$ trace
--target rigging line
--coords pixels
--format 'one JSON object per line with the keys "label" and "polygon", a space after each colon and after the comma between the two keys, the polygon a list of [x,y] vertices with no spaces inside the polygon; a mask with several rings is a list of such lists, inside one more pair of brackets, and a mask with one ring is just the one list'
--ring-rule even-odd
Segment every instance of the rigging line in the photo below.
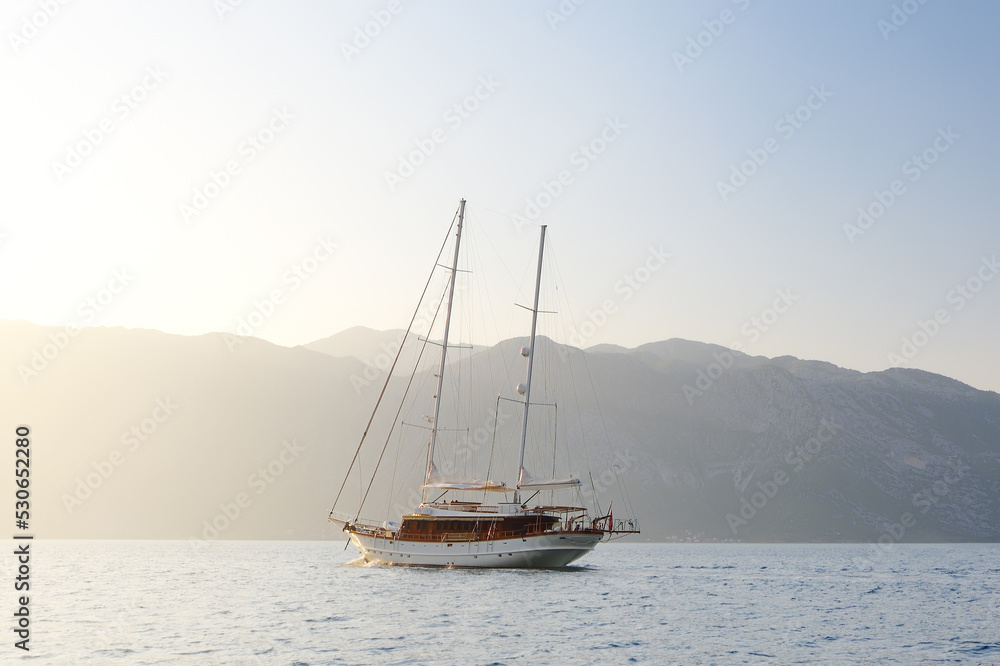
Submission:
{"label": "rigging line", "polygon": [[554,409],[553,426],[553,458],[551,478],[556,478],[556,463],[557,443],[558,431],[557,427],[558,419],[558,408],[556,404]]}
{"label": "rigging line", "polygon": [[[467,328],[466,334],[470,345],[467,359],[468,386],[467,391],[468,398],[467,413],[463,415],[467,428],[466,433],[466,442],[470,433],[474,406],[474,385],[477,378],[474,372],[474,364],[472,358],[475,352],[474,340],[475,336],[475,315],[478,314],[472,287],[473,280],[469,279],[464,282],[468,304],[466,314],[467,319],[464,323]],[[466,247],[467,255],[467,261],[470,271],[476,268],[475,258],[478,253],[477,248],[478,241],[476,233],[467,235],[469,242]],[[468,461],[466,459],[462,474],[468,475]],[[460,392],[455,395],[462,396]]]}
{"label": "rigging line", "polygon": [[[496,431],[499,418],[499,411],[500,395],[497,395],[495,414],[493,421],[493,432],[491,440],[490,457],[489,455],[486,477],[486,481],[490,478],[493,454],[496,442]],[[484,494],[484,500],[485,498],[485,492]]]}
{"label": "rigging line", "polygon": [[[469,429],[466,435],[463,460],[463,475],[467,478],[474,476],[476,460],[471,446],[474,436],[471,426],[473,421],[474,405],[473,400],[474,394],[478,395],[477,387],[482,383],[475,359],[477,353],[474,343],[469,351],[469,390],[468,421]],[[469,318],[470,322],[470,342],[474,337],[474,333],[477,327],[478,319],[486,309],[479,307],[483,301],[482,292],[482,280],[469,280],[468,289],[470,308]],[[474,226],[475,232],[468,235],[471,241],[467,247],[474,251],[469,252],[469,263],[473,271],[478,271],[485,276],[485,270],[478,250],[479,244],[478,236],[480,231],[477,217],[473,216],[476,222]],[[487,340],[485,321],[482,327],[483,341]],[[491,370],[489,363],[489,355],[486,356],[487,370]]]}
{"label": "rigging line", "polygon": [[[499,458],[500,461],[515,459],[511,454],[512,448],[515,446],[520,447],[520,434],[523,415],[523,410],[519,410],[516,428],[512,428],[508,431],[506,443]],[[514,470],[514,479],[519,478],[519,470]]]}
{"label": "rigging line", "polygon": [[[499,343],[499,328],[496,318],[496,312],[489,294],[485,287],[481,282],[477,282],[477,290],[480,294],[480,298],[483,303],[482,313],[484,338],[488,340],[486,335],[487,327],[487,314],[489,314],[493,324],[493,331]],[[489,353],[489,348],[484,345],[485,357],[490,385],[495,387],[497,383],[497,373],[494,368],[494,363],[493,354]]]}
{"label": "rigging line", "polygon": [[509,214],[494,210],[482,205],[483,204],[467,202],[467,207],[472,206],[477,208],[481,208],[488,211],[509,219],[511,217]]}
{"label": "rigging line", "polygon": [[[513,286],[518,290],[520,297],[520,286],[504,261],[502,256],[495,246],[485,230],[485,225],[479,224],[479,232],[485,237],[487,242],[493,251],[496,258],[504,269],[511,281]],[[475,217],[474,211],[472,213],[473,217]]]}
{"label": "rigging line", "polygon": [[[552,242],[550,255],[551,259],[550,264],[552,275],[551,281],[554,286],[554,308],[559,311],[563,306],[563,301],[568,301],[565,292],[565,287],[560,288],[564,283],[559,270],[557,245]],[[563,361],[554,372],[558,377],[559,385],[563,385],[566,375],[566,365],[570,365],[568,343],[561,343],[550,338],[550,342],[554,348],[560,348],[560,355]],[[573,388],[572,397],[578,416],[577,422],[580,430],[580,439],[583,443],[584,432],[582,418],[580,413],[579,394],[572,376],[569,383]],[[567,470],[571,470],[573,466],[568,442],[572,440],[569,433],[569,422],[566,418],[567,427],[566,431],[567,443],[563,450]],[[566,330],[566,318],[560,316],[557,321],[558,326],[553,326],[553,330],[560,335],[561,340],[570,340]]]}
{"label": "rigging line", "polygon": [[[505,340],[499,342],[501,357],[510,359],[504,365],[505,376],[504,386],[514,385],[515,381],[511,375],[514,365],[520,363],[520,354],[508,353],[508,344],[520,338],[526,338],[523,331],[516,336],[514,334],[514,322],[518,315],[518,308],[510,308],[510,316]],[[500,459],[507,459],[516,434],[513,428],[508,434]],[[531,269],[531,262],[527,262],[525,267],[521,282],[523,284]],[[496,448],[495,431],[494,440],[491,445],[490,459],[491,463]],[[523,295],[523,291],[520,285],[517,285],[517,293]],[[518,420],[519,426],[523,421],[523,415]],[[515,475],[519,475],[519,470],[515,470]]]}
{"label": "rigging line", "polygon": [[[412,373],[400,401],[400,405],[394,417],[390,428],[376,464],[367,488],[362,498],[358,508],[358,515],[359,517],[365,502],[374,482],[375,477],[389,442],[411,386],[419,367],[419,363],[424,351],[427,347],[426,341],[422,346]],[[440,311],[440,306],[435,313],[435,317],[431,320],[430,327],[432,328]],[[442,293],[442,300],[444,296]]]}
{"label": "rigging line", "polygon": [[[485,304],[484,309],[489,315],[498,341],[496,346],[499,348],[501,368],[503,372],[502,384],[505,386],[511,383],[511,370],[516,360],[513,354],[508,355],[513,328],[513,320],[517,313],[512,310],[506,333],[502,335],[495,309],[489,290],[485,286],[485,280],[476,285],[483,296],[481,297]],[[480,229],[497,258],[510,278],[517,294],[521,295],[522,291],[501,256],[484,230]],[[491,386],[495,386],[499,383],[495,380],[500,372],[494,368],[494,359],[490,349],[485,349]],[[484,331],[486,330],[486,318],[484,313]],[[485,266],[481,270],[485,275]],[[512,359],[508,362],[503,362],[508,358]]]}
{"label": "rigging line", "polygon": [[[617,467],[615,460],[614,451],[611,445],[610,438],[597,395],[586,357],[586,353],[581,350],[581,354],[594,397],[599,416],[611,459],[612,470],[616,472]],[[627,489],[620,471],[615,474],[617,481],[617,486],[626,506],[627,511],[634,517],[635,515]]]}
{"label": "rigging line", "polygon": [[[406,474],[403,478],[412,478],[415,469],[423,457],[420,452],[416,452],[412,456],[411,464]],[[389,504],[391,504],[393,500],[398,500],[400,505],[404,503],[400,496],[406,489],[401,486],[395,494],[392,494],[392,490],[391,487],[389,493],[390,495]],[[413,504],[408,496],[405,500],[408,506]],[[387,517],[388,515],[388,508],[387,510]]]}
{"label": "rigging line", "polygon": [[[495,368],[494,352],[490,346],[485,346],[483,350],[487,366],[490,386],[496,386],[502,369],[502,384],[506,386],[512,382],[511,370],[517,359],[514,355],[509,353],[509,345],[516,312],[511,311],[511,317],[507,327],[506,336],[502,335],[490,291],[486,286],[487,280],[477,280],[473,284],[477,294],[484,305],[480,310],[483,321],[484,336],[488,328],[487,314],[492,323],[493,331],[498,341],[496,345],[499,355],[500,368]],[[497,260],[508,275],[517,295],[523,292],[481,223],[471,228],[477,232],[469,237],[477,239],[469,245],[477,250],[471,255],[479,272],[486,276],[485,264],[479,248],[478,234],[482,234]],[[498,424],[494,421],[487,467],[488,472],[486,478],[490,478],[493,457],[496,445],[496,432]],[[478,216],[472,211],[473,218],[478,221]],[[503,360],[510,358],[509,363]],[[497,411],[494,418],[499,417]]]}
{"label": "rigging line", "polygon": [[[484,342],[490,340],[488,317],[492,319],[492,333],[499,342],[501,353],[505,353],[503,343],[499,338],[499,327],[496,320],[496,314],[487,284],[487,279],[472,281],[470,295],[475,296],[469,301],[477,306],[474,314],[481,319]],[[499,257],[482,225],[475,225],[475,234],[470,234],[470,257],[476,268],[485,277],[487,272],[480,247],[479,235],[482,234],[494,252]],[[497,386],[497,372],[494,367],[495,359],[490,345],[484,344],[480,356],[484,357],[489,387]],[[467,463],[474,470],[480,458],[476,456],[469,456]],[[483,384],[481,373],[476,372],[475,376],[470,374],[470,380],[479,381],[479,386]],[[473,411],[472,393],[470,389],[470,419]],[[470,317],[475,324],[479,321],[474,317]],[[470,364],[474,370],[476,366],[471,364],[472,356],[470,354]],[[473,214],[474,219],[479,219]]]}
{"label": "rigging line", "polygon": [[389,495],[386,502],[385,513],[385,520],[388,520],[388,516],[392,501],[392,495],[391,490],[395,485],[395,477],[399,462],[399,458],[402,447],[403,429],[401,428],[399,432],[396,450],[396,458],[392,470],[392,475],[390,481],[390,487]]}
{"label": "rigging line", "polygon": [[598,516],[594,518],[604,515],[600,507],[600,502],[596,490],[596,486],[595,486],[592,473],[588,470],[588,475],[590,479],[592,489],[594,490],[594,500]]}
{"label": "rigging line", "polygon": [[[404,432],[405,428],[401,427],[399,431],[396,448],[395,460],[392,469],[392,474],[388,489],[386,505],[386,519],[388,519],[388,513],[391,507],[392,501],[398,497],[400,490],[393,496],[393,490],[396,486],[395,479],[397,472],[400,468],[400,461],[403,450],[403,446]],[[420,357],[423,351],[426,347],[426,342],[421,348],[421,352],[418,356],[415,364],[414,373],[419,366]],[[402,478],[407,478],[413,469],[419,456],[416,456],[411,464],[409,472]],[[403,426],[409,425],[405,421],[401,422]],[[391,437],[391,433],[386,437]]]}
{"label": "rigging line", "polygon": [[[464,246],[466,263],[469,275],[463,278],[461,298],[461,306],[458,311],[459,336],[463,336],[468,342],[468,349],[457,355],[456,371],[451,374],[456,396],[462,396],[462,382],[468,381],[466,392],[468,397],[467,405],[463,405],[460,399],[456,400],[456,426],[464,422],[466,426],[466,442],[471,431],[475,401],[474,389],[476,377],[473,359],[475,352],[475,316],[478,312],[474,291],[477,281],[470,278],[482,267],[477,264],[478,252],[478,229],[475,224],[467,226],[466,242]],[[456,473],[458,469],[458,439],[453,452]],[[468,459],[465,459],[462,474],[468,474]]]}
{"label": "rigging line", "polygon": [[[581,442],[588,470],[588,474],[594,496],[596,508],[600,513],[600,506],[597,496],[596,486],[591,472],[592,467],[589,455],[589,450],[584,437],[585,435],[583,425],[582,413],[579,399],[575,400],[577,413],[581,431]],[[570,375],[570,381],[574,389],[574,394],[579,395],[573,369],[573,362],[569,355],[573,354],[567,337],[567,359]],[[607,430],[600,409],[600,405],[594,388],[592,379],[589,374],[589,366],[588,369],[588,376],[596,405],[600,416],[601,423],[607,438]],[[570,322],[576,331],[576,325],[571,306],[569,297],[564,288],[563,293]],[[561,272],[556,256],[552,252],[552,263],[559,282],[562,282]],[[579,349],[580,356],[585,360],[583,349]],[[612,453],[612,465],[614,462],[614,458]]]}
{"label": "rigging line", "polygon": [[[501,216],[502,217],[510,221],[516,225],[517,223],[513,220],[513,216],[508,213],[504,213],[487,207],[477,203],[471,204],[467,203],[467,206],[474,206]],[[537,228],[539,224],[530,220],[528,223]]]}
{"label": "rigging line", "polygon": [[[449,346],[456,350],[447,366],[449,370],[446,374],[447,387],[442,384],[442,393],[447,388],[450,395],[462,396],[462,385],[464,374],[465,351],[457,342]],[[464,318],[464,308],[456,308],[452,313],[452,337],[456,340],[462,340],[466,330]],[[456,425],[464,422],[469,423],[471,419],[471,412],[467,414],[463,412],[464,406],[461,400],[456,400],[454,417]],[[453,447],[452,454],[452,462],[457,462],[457,451]],[[461,299],[464,288],[459,287],[457,299]],[[445,451],[439,451],[439,460],[444,460]],[[468,235],[466,235],[466,246],[468,246]],[[469,392],[471,404],[471,387]],[[457,472],[457,463],[454,468]]]}
{"label": "rigging line", "polygon": [[357,460],[366,437],[390,382],[393,371],[405,345],[406,337],[409,333],[418,314],[425,295],[434,275],[438,263],[450,238],[452,229],[458,217],[457,209],[440,249],[413,315],[403,337],[403,341],[391,366],[372,413],[366,426],[358,446],[347,471],[345,478],[337,495],[330,513],[332,514],[335,509],[352,470]]}

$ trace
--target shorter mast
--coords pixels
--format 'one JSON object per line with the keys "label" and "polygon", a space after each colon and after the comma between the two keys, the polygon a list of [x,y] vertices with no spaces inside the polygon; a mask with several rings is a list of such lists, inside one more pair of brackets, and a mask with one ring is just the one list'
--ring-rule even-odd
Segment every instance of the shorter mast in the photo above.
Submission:
{"label": "shorter mast", "polygon": [[[463,225],[466,200],[462,198],[460,202],[453,261],[452,265],[447,306],[440,361],[437,376],[437,386],[435,396],[434,411],[430,441],[429,441],[424,485],[430,484],[434,467],[433,458],[438,430],[438,423],[441,401],[451,319],[459,255],[459,250]],[[423,501],[427,501],[428,493],[425,489]]]}
{"label": "shorter mast", "polygon": [[518,469],[518,481],[514,496],[514,503],[520,504],[520,489],[521,479],[524,472],[524,458],[526,442],[531,383],[535,347],[536,329],[538,309],[544,244],[546,225],[541,225],[539,249],[531,327],[528,358],[527,374],[524,393],[525,397]]}

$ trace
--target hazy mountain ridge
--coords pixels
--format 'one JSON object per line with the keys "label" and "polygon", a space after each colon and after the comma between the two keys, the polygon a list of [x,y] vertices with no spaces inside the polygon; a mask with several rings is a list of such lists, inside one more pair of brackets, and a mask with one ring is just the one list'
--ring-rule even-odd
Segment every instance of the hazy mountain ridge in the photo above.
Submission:
{"label": "hazy mountain ridge", "polygon": [[[716,455],[706,446],[689,464],[695,473],[733,456],[733,491],[738,491],[745,474],[755,474],[755,482],[732,499],[727,514],[737,517],[730,522],[742,538],[857,538],[863,535],[882,535],[907,512],[914,516],[909,538],[997,539],[998,528],[996,497],[1000,470],[996,421],[1000,406],[997,395],[976,390],[949,379],[918,371],[900,370],[864,374],[815,363],[790,362],[783,358],[746,371],[737,364],[692,406],[696,430],[713,431],[712,421],[742,435]],[[780,470],[790,478],[758,513],[744,507],[740,499],[752,501],[758,479],[771,477]],[[839,427],[829,442],[802,452],[824,418]],[[726,495],[717,485],[704,498],[707,503]]]}
{"label": "hazy mountain ridge", "polygon": [[[818,361],[747,356],[718,346],[680,340],[581,353],[544,340],[555,368],[592,378],[604,423],[593,405],[583,404],[584,431],[597,435],[606,425],[612,445],[596,452],[595,473],[619,462],[646,538],[873,541],[890,534],[892,540],[998,540],[1000,525],[1000,396],[938,375],[904,368],[866,374]],[[361,386],[351,382],[376,361],[358,357],[403,331],[378,332],[371,345],[363,329],[293,349],[219,333],[192,337],[129,329],[84,328],[27,384],[17,372],[59,331],[20,322],[0,322],[7,375],[0,388],[8,429],[25,422],[33,428],[34,527],[44,537],[214,538],[211,524],[222,525],[218,538],[341,538],[324,520],[385,374]],[[132,451],[126,441],[131,428],[153,422],[158,400],[169,399],[178,406]],[[474,354],[481,366],[506,363],[524,341],[512,340]],[[78,503],[79,483],[100,480],[100,484]],[[266,481],[268,465],[282,472]],[[117,449],[124,462],[107,462]],[[242,509],[237,501],[242,493],[250,503]]]}

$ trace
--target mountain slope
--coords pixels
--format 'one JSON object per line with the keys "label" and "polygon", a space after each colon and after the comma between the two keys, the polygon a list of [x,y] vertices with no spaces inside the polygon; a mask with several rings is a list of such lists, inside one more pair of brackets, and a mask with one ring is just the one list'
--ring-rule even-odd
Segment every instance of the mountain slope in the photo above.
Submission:
{"label": "mountain slope", "polygon": [[[629,350],[614,348],[584,352],[539,339],[535,401],[550,402],[556,394],[580,396],[559,402],[559,422],[567,424],[556,440],[583,443],[599,501],[623,510],[614,477],[624,476],[645,538],[767,541],[998,540],[1000,530],[1000,397],[938,375],[903,368],[865,374],[817,361],[755,357],[696,342],[669,340]],[[384,378],[358,384],[372,360],[353,358],[402,333],[357,330],[303,347],[285,348],[256,339],[214,334],[192,337],[117,328],[86,328],[74,337],[23,322],[0,322],[4,376],[0,388],[6,432],[23,423],[32,427],[32,530],[47,538],[341,538],[325,521]],[[466,416],[482,425],[467,436],[486,440],[498,390],[508,393],[523,376],[522,339],[513,339],[472,354],[474,405]],[[374,423],[361,463],[369,472],[382,442],[379,422]],[[430,368],[419,375],[414,392],[423,401],[413,415],[427,414]],[[407,504],[405,496],[388,497],[376,483],[377,511]],[[400,466],[396,481],[421,470],[419,461]],[[362,490],[354,478],[344,496],[356,505]],[[548,466],[543,455],[528,460],[534,470]],[[389,402],[403,389],[400,381],[390,386]]]}

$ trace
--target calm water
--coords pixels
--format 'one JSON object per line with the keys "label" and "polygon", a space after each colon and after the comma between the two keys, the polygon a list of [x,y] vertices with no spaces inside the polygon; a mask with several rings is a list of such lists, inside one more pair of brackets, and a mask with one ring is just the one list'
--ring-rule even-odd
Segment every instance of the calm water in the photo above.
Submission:
{"label": "calm water", "polygon": [[[1000,663],[1000,546],[918,546],[768,545],[603,545],[571,569],[559,571],[431,570],[351,565],[356,553],[334,542],[221,542],[199,550],[180,542],[37,542],[33,542],[31,661],[38,663],[342,663],[346,664],[695,663]],[[13,653],[8,634],[0,662]]]}

